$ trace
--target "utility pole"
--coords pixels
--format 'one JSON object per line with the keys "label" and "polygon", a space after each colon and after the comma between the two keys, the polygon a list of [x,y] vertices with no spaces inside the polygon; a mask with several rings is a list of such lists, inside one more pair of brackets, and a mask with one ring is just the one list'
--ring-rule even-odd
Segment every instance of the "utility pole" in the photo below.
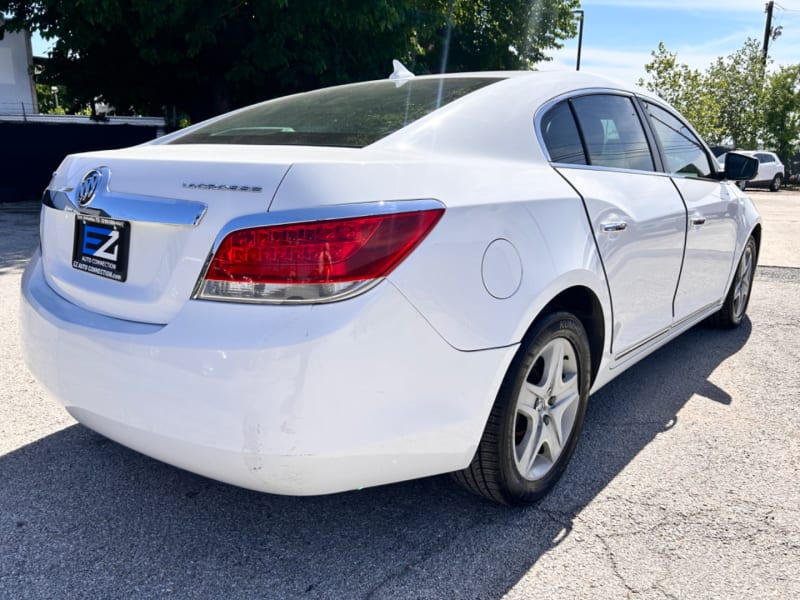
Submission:
{"label": "utility pole", "polygon": [[768,47],[770,38],[772,35],[772,28],[771,28],[774,4],[773,0],[767,2],[765,11],[767,15],[764,37],[762,63],[765,68],[766,66],[768,55]]}

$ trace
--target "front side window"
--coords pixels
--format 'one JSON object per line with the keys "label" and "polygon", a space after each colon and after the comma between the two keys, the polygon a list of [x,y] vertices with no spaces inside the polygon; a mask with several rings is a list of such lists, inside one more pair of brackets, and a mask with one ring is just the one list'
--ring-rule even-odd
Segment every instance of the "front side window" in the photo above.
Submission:
{"label": "front side window", "polygon": [[225,144],[363,147],[381,139],[453,101],[502,79],[486,77],[415,78],[400,82],[387,80],[329,88],[272,100],[231,114],[172,140],[169,144]]}
{"label": "front side window", "polygon": [[703,147],[702,143],[692,132],[688,126],[670,113],[650,103],[645,103],[650,120],[663,150],[667,169],[672,174],[678,174],[691,177],[710,177],[714,172],[708,155]]}
{"label": "front side window", "polygon": [[655,170],[652,154],[642,125],[631,98],[624,96],[599,94],[578,97],[571,100],[585,142],[589,157],[589,163],[593,165],[634,170],[651,171]]}

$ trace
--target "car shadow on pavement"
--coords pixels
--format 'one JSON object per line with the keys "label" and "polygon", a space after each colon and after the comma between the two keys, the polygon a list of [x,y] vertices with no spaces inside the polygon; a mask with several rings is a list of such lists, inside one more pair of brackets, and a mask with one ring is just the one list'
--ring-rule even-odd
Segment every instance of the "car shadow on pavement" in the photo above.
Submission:
{"label": "car shadow on pavement", "polygon": [[710,402],[731,403],[730,395],[707,381],[718,365],[742,347],[752,332],[749,320],[735,331],[721,331],[702,326],[692,329],[592,396],[581,441],[564,478],[546,499],[532,508],[516,509],[491,504],[463,491],[446,475],[324,497],[292,498],[251,492],[196,476],[137,454],[76,424],[0,458],[0,597],[130,597],[407,598],[500,598],[550,549],[569,537],[574,519],[657,435],[670,432],[683,405],[696,394]]}

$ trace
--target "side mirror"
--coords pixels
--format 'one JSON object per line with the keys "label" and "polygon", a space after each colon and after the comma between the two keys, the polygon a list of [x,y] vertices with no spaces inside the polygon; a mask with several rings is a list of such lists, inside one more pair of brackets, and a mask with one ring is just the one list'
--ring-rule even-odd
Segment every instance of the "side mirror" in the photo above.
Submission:
{"label": "side mirror", "polygon": [[733,181],[748,181],[754,178],[758,172],[759,162],[756,158],[734,152],[728,152],[725,157],[725,161],[724,178]]}

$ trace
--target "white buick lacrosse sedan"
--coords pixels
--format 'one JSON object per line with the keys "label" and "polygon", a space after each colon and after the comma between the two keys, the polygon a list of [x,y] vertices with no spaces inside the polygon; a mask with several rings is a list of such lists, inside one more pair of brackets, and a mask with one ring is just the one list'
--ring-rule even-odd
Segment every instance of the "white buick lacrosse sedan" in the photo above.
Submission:
{"label": "white buick lacrosse sedan", "polygon": [[754,176],[757,161],[731,152],[723,172],[688,122],[652,95],[585,74],[512,72],[419,77],[354,84],[286,97],[239,110],[135,148],[68,156],[43,194],[40,246],[23,276],[22,321],[26,361],[35,376],[75,419],[106,437],[167,463],[235,485],[278,494],[324,494],[448,472],[469,489],[501,503],[524,504],[540,499],[561,476],[576,446],[590,394],[648,354],[705,318],[733,327],[744,320],[761,238],[760,216],[734,182]]}

